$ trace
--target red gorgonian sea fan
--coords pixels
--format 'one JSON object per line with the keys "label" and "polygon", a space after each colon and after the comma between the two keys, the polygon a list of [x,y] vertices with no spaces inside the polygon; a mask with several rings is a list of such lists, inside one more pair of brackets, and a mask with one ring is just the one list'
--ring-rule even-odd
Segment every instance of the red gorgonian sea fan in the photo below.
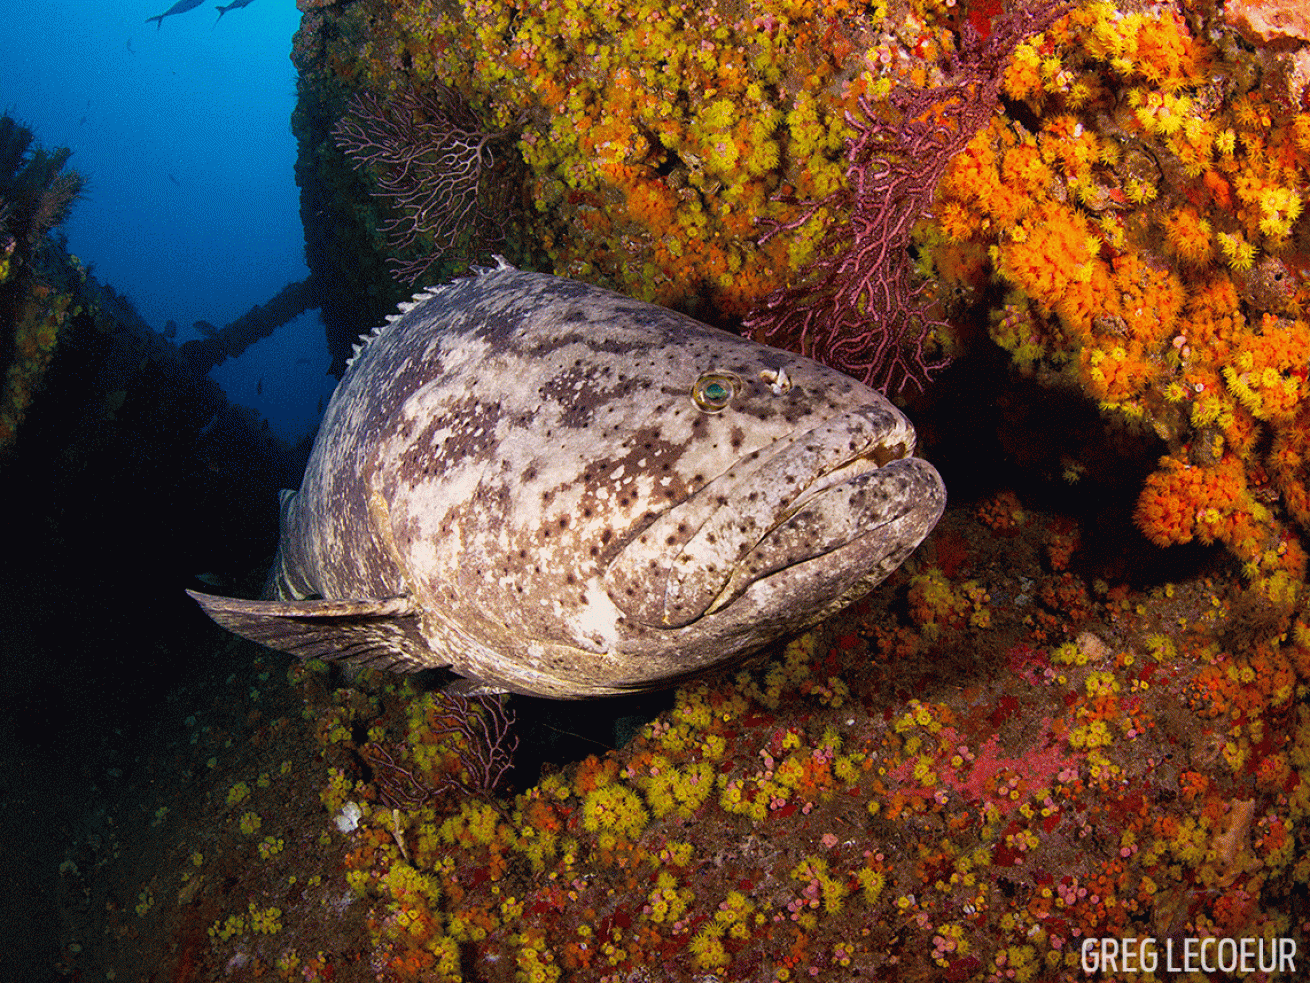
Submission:
{"label": "red gorgonian sea fan", "polygon": [[401,762],[404,746],[389,749],[376,741],[361,748],[361,755],[373,771],[373,779],[382,801],[391,808],[415,808],[432,804],[441,796],[452,792],[491,797],[513,766],[513,756],[519,745],[519,736],[514,732],[515,712],[506,708],[501,697],[492,695],[465,696],[457,692],[446,691],[436,694],[435,721],[431,726],[431,736],[456,735],[460,738],[457,754],[464,773],[442,778],[434,783],[427,781],[416,768],[407,768]]}
{"label": "red gorgonian sea fan", "polygon": [[930,283],[916,273],[910,251],[912,228],[929,211],[936,187],[953,157],[965,147],[996,111],[1003,70],[1019,43],[1044,30],[1074,5],[1068,2],[1048,4],[1032,0],[998,17],[985,41],[969,22],[963,25],[960,50],[948,70],[949,82],[929,89],[897,88],[880,107],[859,98],[859,114],[846,114],[856,134],[848,144],[845,187],[822,199],[805,203],[798,218],[766,226],[761,240],[802,226],[821,210],[850,219],[830,226],[818,246],[817,255],[798,284],[774,291],[742,324],[748,337],[791,349],[846,372],[889,395],[922,386],[950,360],[926,350],[932,330],[946,324],[931,317]]}
{"label": "red gorgonian sea fan", "polygon": [[421,255],[413,259],[393,259],[396,278],[412,285],[442,257],[461,250],[469,260],[491,253],[503,239],[508,210],[491,200],[497,196],[486,186],[493,178],[492,146],[510,133],[488,131],[461,95],[435,80],[424,93],[405,87],[387,101],[368,91],[353,96],[348,113],[332,130],[338,147],[352,159],[356,169],[368,166],[377,183],[377,195],[390,201],[399,214],[381,227],[396,253],[419,247]]}

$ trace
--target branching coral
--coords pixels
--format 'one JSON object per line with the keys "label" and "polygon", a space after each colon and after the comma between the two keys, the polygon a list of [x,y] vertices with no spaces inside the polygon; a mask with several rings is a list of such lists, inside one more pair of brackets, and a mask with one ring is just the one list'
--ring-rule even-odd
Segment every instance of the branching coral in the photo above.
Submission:
{"label": "branching coral", "polygon": [[397,278],[412,285],[445,255],[458,254],[471,260],[488,255],[503,242],[508,221],[505,195],[496,193],[492,147],[510,136],[505,132],[488,132],[461,96],[438,81],[421,92],[405,87],[385,99],[371,92],[361,92],[352,99],[348,113],[333,130],[339,148],[353,159],[356,169],[368,167],[377,182],[377,193],[401,213],[382,228],[398,253],[420,252],[417,257],[394,260]]}
{"label": "branching coral", "polygon": [[[384,803],[391,807],[414,808],[433,803],[439,795],[460,791],[470,794],[490,795],[499,787],[512,764],[520,739],[514,731],[515,714],[496,696],[466,697],[458,693],[444,693],[426,698],[418,704],[424,711],[411,725],[410,738],[416,745],[417,765],[407,768],[397,758],[403,753],[373,740],[360,752],[374,772],[374,781]],[[454,738],[454,754],[443,759],[440,755],[446,737]]]}
{"label": "branching coral", "polygon": [[83,176],[63,169],[72,153],[67,147],[48,152],[33,143],[35,134],[6,114],[0,117],[0,235],[13,236],[18,242],[20,255],[31,256],[43,235],[66,218],[72,204],[80,194],[84,184]]}
{"label": "branching coral", "polygon": [[909,253],[914,225],[926,213],[947,166],[995,112],[1004,63],[1021,41],[1049,25],[1068,8],[1068,4],[1023,4],[997,21],[985,42],[969,23],[964,26],[964,43],[945,84],[923,90],[900,88],[893,92],[885,109],[860,98],[857,112],[846,115],[855,135],[846,148],[845,185],[826,197],[809,203],[796,218],[772,226],[771,232],[799,230],[821,212],[841,216],[816,248],[817,256],[800,286],[776,291],[744,323],[752,337],[793,348],[842,369],[889,393],[922,386],[929,375],[944,365],[939,343],[928,345],[934,329],[945,325],[929,315],[933,300]]}

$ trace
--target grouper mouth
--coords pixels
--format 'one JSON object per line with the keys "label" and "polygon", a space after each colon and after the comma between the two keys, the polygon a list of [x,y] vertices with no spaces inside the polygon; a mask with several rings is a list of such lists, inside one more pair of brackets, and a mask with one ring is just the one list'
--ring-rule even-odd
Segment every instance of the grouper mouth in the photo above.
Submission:
{"label": "grouper mouth", "polygon": [[929,531],[945,500],[940,479],[928,463],[911,457],[915,442],[914,429],[902,414],[888,406],[869,406],[834,417],[809,430],[790,435],[743,458],[641,531],[615,557],[605,575],[605,585],[613,601],[630,620],[653,627],[679,628],[724,608],[754,583],[790,566],[835,553],[862,539],[885,538],[888,554],[902,549],[907,535],[903,527]]}

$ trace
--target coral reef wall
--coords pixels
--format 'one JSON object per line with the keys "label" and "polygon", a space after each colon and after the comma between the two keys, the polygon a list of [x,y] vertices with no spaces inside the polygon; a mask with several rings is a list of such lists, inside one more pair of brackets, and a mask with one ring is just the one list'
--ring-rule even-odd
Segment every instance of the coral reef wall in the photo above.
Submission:
{"label": "coral reef wall", "polygon": [[1302,206],[1310,184],[1310,115],[1305,104],[1305,58],[1288,51],[1293,39],[1252,45],[1205,4],[1184,4],[1159,16],[1092,2],[1021,48],[1003,80],[1008,109],[958,157],[944,179],[925,247],[943,283],[1003,292],[983,310],[992,340],[1008,352],[1016,369],[1052,387],[1075,387],[1099,404],[1108,422],[1157,434],[1167,451],[1142,491],[1135,518],[1144,535],[1160,545],[1222,541],[1245,566],[1246,574],[1273,603],[1289,604],[1299,597],[1305,572],[1307,407],[1310,324],[1305,319],[1310,232]]}
{"label": "coral reef wall", "polygon": [[[299,169],[312,270],[328,272],[354,295],[330,309],[329,324],[360,333],[382,313],[386,280],[378,268],[389,255],[383,227],[397,215],[387,197],[370,197],[389,176],[356,169],[331,136],[332,127],[348,114],[350,94],[363,91],[384,102],[446,86],[458,92],[487,131],[511,136],[490,155],[522,175],[523,199],[504,209],[512,228],[504,230],[511,258],[532,267],[584,279],[724,323],[739,318],[808,263],[834,214],[827,208],[763,243],[758,222],[803,216],[806,201],[824,198],[843,184],[845,143],[854,134],[845,114],[858,111],[860,97],[883,98],[897,78],[919,87],[944,78],[938,59],[956,46],[946,6],[828,3],[794,0],[778,3],[615,4],[602,0],[552,0],[544,4],[359,0],[330,7],[307,3],[294,54],[300,74]],[[475,244],[430,273],[437,277],[484,252]],[[419,235],[413,249],[436,248]]]}

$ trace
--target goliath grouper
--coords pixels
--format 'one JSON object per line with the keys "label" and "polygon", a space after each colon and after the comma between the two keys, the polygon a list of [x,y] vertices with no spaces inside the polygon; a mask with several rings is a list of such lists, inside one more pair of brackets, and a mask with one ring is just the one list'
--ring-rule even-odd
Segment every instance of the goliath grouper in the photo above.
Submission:
{"label": "goliath grouper", "polygon": [[281,541],[262,602],[191,593],[215,621],[239,635],[289,653],[403,671],[449,666],[466,692],[508,691],[552,698],[579,698],[664,687],[822,619],[887,577],[929,533],[944,510],[945,489],[935,468],[912,455],[916,438],[910,422],[880,394],[819,363],[717,330],[679,314],[579,282],[517,270],[501,261],[499,267],[419,295],[357,350],[327,409],[299,493],[283,492]]}

